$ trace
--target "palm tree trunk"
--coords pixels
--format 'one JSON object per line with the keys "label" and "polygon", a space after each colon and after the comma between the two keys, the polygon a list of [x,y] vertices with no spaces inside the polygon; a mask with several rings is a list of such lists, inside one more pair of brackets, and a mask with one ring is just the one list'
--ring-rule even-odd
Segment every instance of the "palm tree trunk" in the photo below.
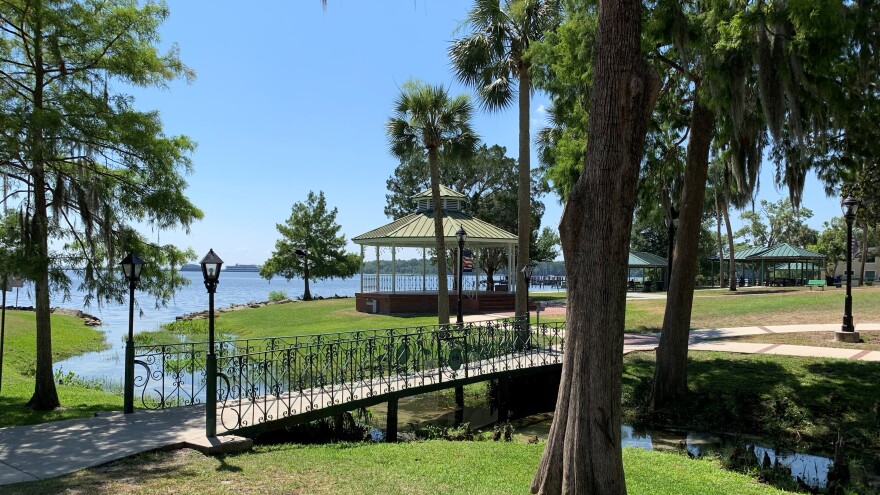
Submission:
{"label": "palm tree trunk", "polygon": [[737,291],[736,271],[733,233],[729,218],[729,203],[725,195],[722,213],[723,212],[725,221],[728,240],[729,262],[728,260],[729,291]]}
{"label": "palm tree trunk", "polygon": [[708,169],[709,150],[714,129],[715,114],[700,100],[698,93],[694,90],[696,96],[693,105],[691,121],[691,135],[687,153],[685,174],[680,211],[679,234],[676,239],[671,285],[667,294],[667,301],[657,356],[651,398],[651,407],[657,409],[687,392],[687,363],[688,341],[695,280],[698,264],[698,255],[701,220]]}
{"label": "palm tree trunk", "polygon": [[440,179],[439,174],[438,151],[432,147],[428,152],[429,171],[431,180],[432,198],[434,213],[435,238],[437,261],[438,291],[438,324],[449,324],[449,305],[445,241],[443,223],[443,211],[441,207],[439,185]]}
{"label": "palm tree trunk", "polygon": [[722,262],[723,258],[723,252],[721,232],[722,217],[722,213],[720,208],[720,204],[717,184],[714,190],[714,195],[716,214],[717,238],[717,242],[719,257],[719,287],[723,286],[723,266]]}
{"label": "palm tree trunk", "polygon": [[515,278],[516,282],[515,311],[516,316],[524,316],[527,311],[527,287],[522,269],[529,263],[529,253],[531,229],[530,150],[530,87],[529,64],[521,61],[518,73],[519,147],[518,172],[518,240]]}
{"label": "palm tree trunk", "polygon": [[568,279],[565,355],[553,424],[531,490],[542,494],[621,495],[626,493],[620,439],[622,360],[628,250],[639,170],[649,120],[659,89],[659,78],[641,55],[641,2],[634,0],[603,0],[600,5],[595,79],[583,173],[569,195],[560,226],[560,234]]}

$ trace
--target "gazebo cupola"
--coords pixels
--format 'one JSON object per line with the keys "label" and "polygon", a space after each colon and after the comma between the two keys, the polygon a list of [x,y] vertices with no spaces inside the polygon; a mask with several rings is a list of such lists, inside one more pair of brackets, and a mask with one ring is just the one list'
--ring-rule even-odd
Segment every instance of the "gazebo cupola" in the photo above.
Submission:
{"label": "gazebo cupola", "polygon": [[[439,185],[440,195],[441,209],[445,211],[463,211],[466,196],[443,185]],[[434,211],[431,189],[429,188],[411,197],[416,201],[416,212]]]}

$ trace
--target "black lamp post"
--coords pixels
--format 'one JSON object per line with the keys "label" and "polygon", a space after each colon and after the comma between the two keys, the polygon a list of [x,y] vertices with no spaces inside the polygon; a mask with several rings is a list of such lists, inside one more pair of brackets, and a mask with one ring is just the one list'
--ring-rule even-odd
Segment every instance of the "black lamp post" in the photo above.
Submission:
{"label": "black lamp post", "polygon": [[846,285],[845,306],[841,331],[836,333],[836,340],[847,342],[859,342],[859,335],[855,330],[852,318],[852,306],[851,289],[852,267],[852,225],[861,202],[851,196],[847,196],[841,203],[842,212],[847,224],[847,249],[846,272]]}
{"label": "black lamp post", "polygon": [[523,267],[521,271],[523,274],[525,280],[526,294],[526,318],[527,326],[530,325],[529,299],[528,292],[529,294],[530,281],[534,268],[534,264],[528,264]]}
{"label": "black lamp post", "polygon": [[208,327],[209,337],[208,352],[206,358],[206,437],[216,437],[217,387],[217,364],[214,341],[214,295],[218,282],[223,261],[210,249],[208,253],[200,262],[206,288],[209,295]]}
{"label": "black lamp post", "polygon": [[457,324],[461,325],[463,324],[462,301],[462,291],[463,269],[463,251],[467,236],[466,232],[461,225],[456,233],[458,244],[458,269],[457,286],[458,290],[457,299],[458,297],[457,306]]}
{"label": "black lamp post", "polygon": [[129,283],[129,316],[128,337],[126,343],[125,354],[124,387],[124,413],[127,414],[133,413],[134,379],[134,346],[133,339],[134,305],[134,295],[135,289],[145,262],[140,258],[134,252],[130,252],[120,263],[125,277]]}

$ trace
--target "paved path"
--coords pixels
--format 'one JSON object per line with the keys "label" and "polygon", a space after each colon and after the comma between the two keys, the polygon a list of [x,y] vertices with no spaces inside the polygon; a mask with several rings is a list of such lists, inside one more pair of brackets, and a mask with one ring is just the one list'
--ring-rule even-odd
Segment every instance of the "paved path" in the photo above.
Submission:
{"label": "paved path", "polygon": [[[239,437],[226,436],[208,439],[204,435],[204,406],[189,406],[160,411],[139,411],[134,414],[108,413],[94,417],[46,423],[35,425],[0,428],[0,485],[49,478],[92,467],[149,450],[190,447],[209,452],[231,446],[235,449],[249,446]],[[705,329],[691,331],[690,349],[743,353],[770,354],[851,359],[863,361],[880,361],[880,352],[859,350],[773,344],[726,342],[714,339],[737,336],[810,331],[836,331],[840,324],[825,324]],[[624,352],[655,349],[659,341],[659,334],[628,334],[625,338]],[[880,323],[861,323],[856,326],[859,331],[880,331]],[[510,314],[466,316],[467,322],[510,316]],[[548,308],[547,313],[564,312],[564,308]]]}

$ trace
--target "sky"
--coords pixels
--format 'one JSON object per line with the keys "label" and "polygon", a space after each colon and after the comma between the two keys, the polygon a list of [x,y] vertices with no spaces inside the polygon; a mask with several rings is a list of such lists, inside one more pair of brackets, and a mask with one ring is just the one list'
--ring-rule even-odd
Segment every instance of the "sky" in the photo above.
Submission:
{"label": "sky", "polygon": [[[390,154],[384,128],[402,84],[410,78],[445,86],[452,95],[473,91],[455,81],[446,52],[451,41],[466,34],[458,29],[473,0],[421,0],[386,2],[330,0],[325,11],[320,0],[265,0],[250,4],[228,1],[167,0],[171,15],[161,27],[161,47],[179,46],[181,59],[198,74],[193,82],[176,81],[166,88],[131,89],[137,109],[159,111],[168,135],[186,134],[198,143],[186,194],[206,215],[187,231],[142,232],[153,240],[193,248],[200,259],[211,248],[228,264],[262,264],[271,254],[278,236],[276,225],[288,219],[293,203],[304,201],[309,191],[324,191],[329,206],[338,208],[337,222],[348,239],[389,222],[383,212],[388,180],[398,163]],[[517,158],[517,111],[513,108],[500,112],[475,111],[473,127],[485,143],[505,146],[509,157]],[[815,212],[809,223],[815,228],[840,213],[839,198],[826,198],[814,176],[809,176],[804,204]],[[531,105],[532,137],[544,125],[548,96],[536,92]],[[788,194],[772,186],[772,164],[764,163],[760,196],[774,202]],[[547,195],[542,225],[556,228],[563,209],[554,195]],[[532,167],[539,165],[533,151]]]}

